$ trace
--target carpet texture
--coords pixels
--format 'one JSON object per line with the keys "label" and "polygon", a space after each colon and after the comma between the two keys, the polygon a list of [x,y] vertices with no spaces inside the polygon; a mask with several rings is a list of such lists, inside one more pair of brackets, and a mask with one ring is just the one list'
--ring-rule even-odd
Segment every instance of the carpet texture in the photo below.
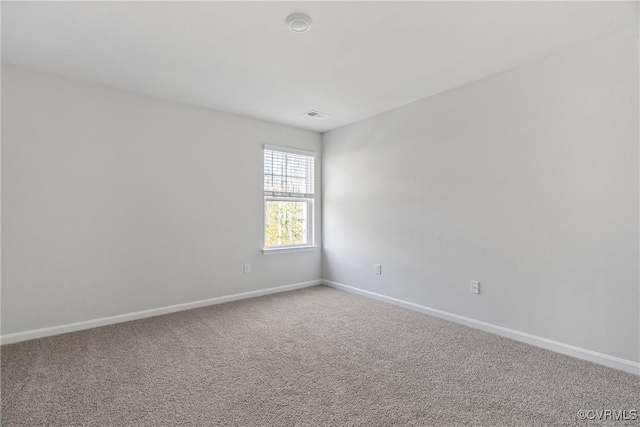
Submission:
{"label": "carpet texture", "polygon": [[497,426],[587,425],[639,425],[639,421],[606,419],[580,420],[576,414],[581,410],[625,410],[627,416],[640,409],[640,377],[538,348],[421,314],[322,286],[229,303],[1,347],[2,426],[451,426],[464,425]]}

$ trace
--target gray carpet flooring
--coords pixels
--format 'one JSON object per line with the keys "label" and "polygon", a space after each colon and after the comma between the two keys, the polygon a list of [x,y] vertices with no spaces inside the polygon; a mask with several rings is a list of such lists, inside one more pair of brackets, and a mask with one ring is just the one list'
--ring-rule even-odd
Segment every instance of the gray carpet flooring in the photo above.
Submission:
{"label": "gray carpet flooring", "polygon": [[[428,316],[322,286],[219,305],[5,346],[1,350],[2,426],[450,426],[465,425],[498,426],[591,425],[599,422],[581,421],[577,415],[579,410],[640,410],[640,377],[555,353]],[[638,425],[638,421],[612,421],[610,417],[601,424],[618,426]]]}

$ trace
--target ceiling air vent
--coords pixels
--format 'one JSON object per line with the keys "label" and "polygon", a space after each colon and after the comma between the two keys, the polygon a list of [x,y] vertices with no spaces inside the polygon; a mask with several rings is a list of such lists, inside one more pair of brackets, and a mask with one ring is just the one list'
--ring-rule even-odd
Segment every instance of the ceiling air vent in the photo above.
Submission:
{"label": "ceiling air vent", "polygon": [[323,119],[331,116],[330,115],[330,114],[320,112],[318,111],[312,110],[307,112],[303,115],[310,117],[318,119]]}

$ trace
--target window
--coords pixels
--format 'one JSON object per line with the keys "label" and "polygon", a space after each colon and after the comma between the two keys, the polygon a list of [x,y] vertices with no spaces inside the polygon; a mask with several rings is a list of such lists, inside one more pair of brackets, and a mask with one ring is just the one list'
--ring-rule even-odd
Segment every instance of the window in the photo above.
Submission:
{"label": "window", "polygon": [[314,244],[313,232],[314,178],[314,170],[315,154],[301,151],[269,146],[264,147],[264,189],[265,249],[310,246]]}

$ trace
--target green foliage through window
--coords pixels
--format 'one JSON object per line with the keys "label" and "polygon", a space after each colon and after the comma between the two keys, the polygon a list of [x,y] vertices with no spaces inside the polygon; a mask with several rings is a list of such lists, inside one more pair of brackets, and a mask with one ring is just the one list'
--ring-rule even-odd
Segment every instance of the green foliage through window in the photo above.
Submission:
{"label": "green foliage through window", "polygon": [[311,232],[313,228],[313,203],[315,195],[314,176],[315,157],[313,153],[305,153],[298,150],[279,149],[275,147],[265,146],[264,153],[264,186],[265,208],[265,247],[272,248],[313,244],[313,236]]}
{"label": "green foliage through window", "polygon": [[307,244],[306,218],[307,214],[307,201],[283,201],[267,200],[265,210],[265,243],[267,247],[296,245]]}

